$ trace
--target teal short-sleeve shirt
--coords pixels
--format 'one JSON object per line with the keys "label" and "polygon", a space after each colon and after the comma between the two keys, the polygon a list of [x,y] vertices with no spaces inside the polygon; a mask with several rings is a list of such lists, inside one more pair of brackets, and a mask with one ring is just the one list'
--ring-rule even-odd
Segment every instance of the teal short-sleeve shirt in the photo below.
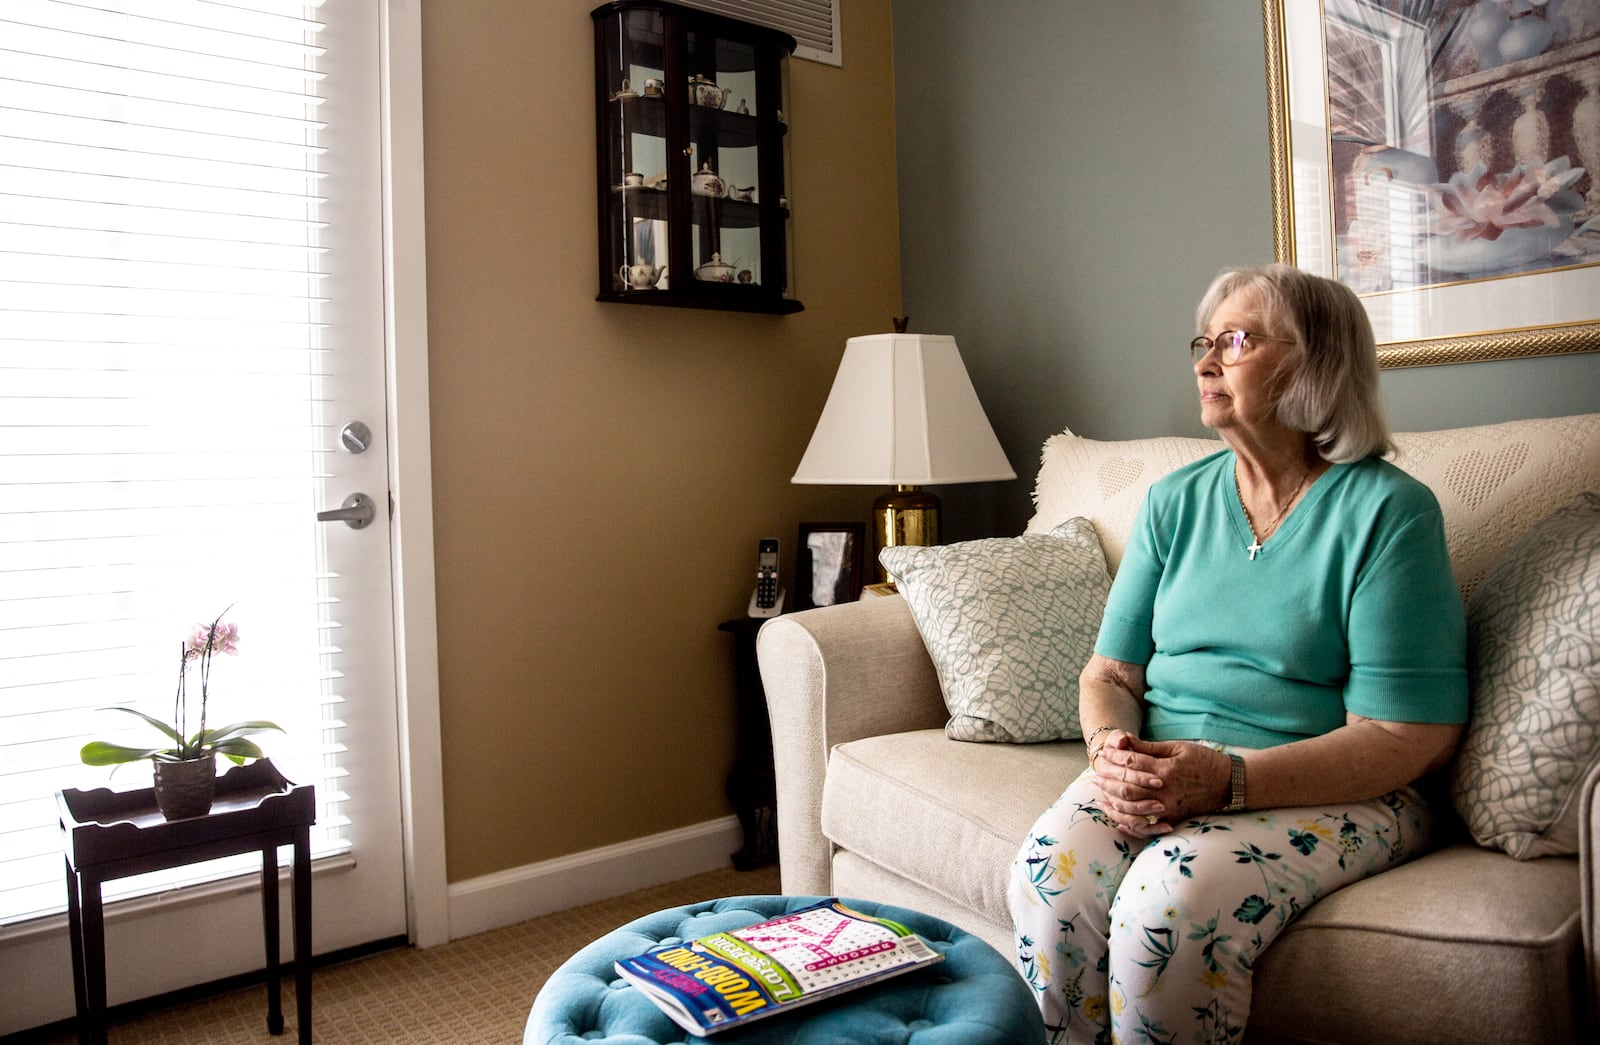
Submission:
{"label": "teal short-sleeve shirt", "polygon": [[1095,652],[1146,667],[1146,738],[1188,739],[1259,748],[1321,735],[1345,724],[1347,711],[1378,720],[1459,724],[1467,718],[1464,611],[1447,556],[1440,507],[1429,488],[1378,457],[1333,466],[1313,483],[1302,500],[1252,560],[1252,537],[1235,489],[1233,452],[1221,451],[1174,472],[1153,485],[1139,511],[1107,604]]}

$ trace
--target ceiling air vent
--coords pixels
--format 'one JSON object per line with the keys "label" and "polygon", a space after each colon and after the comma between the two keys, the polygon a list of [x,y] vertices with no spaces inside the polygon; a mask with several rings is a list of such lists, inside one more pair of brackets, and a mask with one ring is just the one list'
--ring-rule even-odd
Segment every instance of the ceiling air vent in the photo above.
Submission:
{"label": "ceiling air vent", "polygon": [[794,56],[837,66],[842,66],[839,0],[681,0],[685,5],[783,31],[794,37],[798,45]]}

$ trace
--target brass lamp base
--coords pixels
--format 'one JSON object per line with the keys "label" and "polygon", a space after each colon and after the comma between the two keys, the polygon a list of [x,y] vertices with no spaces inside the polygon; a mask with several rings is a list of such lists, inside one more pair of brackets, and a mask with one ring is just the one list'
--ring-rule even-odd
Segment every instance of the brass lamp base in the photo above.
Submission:
{"label": "brass lamp base", "polygon": [[873,558],[880,581],[893,583],[893,579],[877,559],[883,547],[904,546],[930,546],[939,544],[939,526],[940,500],[935,494],[910,485],[900,485],[895,492],[882,495],[875,500],[873,507]]}

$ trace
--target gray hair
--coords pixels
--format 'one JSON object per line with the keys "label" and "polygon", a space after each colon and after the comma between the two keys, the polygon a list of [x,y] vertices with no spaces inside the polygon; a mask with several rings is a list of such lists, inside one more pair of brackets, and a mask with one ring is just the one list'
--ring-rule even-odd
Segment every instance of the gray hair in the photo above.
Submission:
{"label": "gray hair", "polygon": [[1364,306],[1354,292],[1338,281],[1307,273],[1286,264],[1230,269],[1217,277],[1202,297],[1196,313],[1197,332],[1203,334],[1214,313],[1228,297],[1242,290],[1253,291],[1270,333],[1295,339],[1283,367],[1284,381],[1276,400],[1277,419],[1290,429],[1311,434],[1321,457],[1340,464],[1394,451],[1380,389],[1375,340]]}

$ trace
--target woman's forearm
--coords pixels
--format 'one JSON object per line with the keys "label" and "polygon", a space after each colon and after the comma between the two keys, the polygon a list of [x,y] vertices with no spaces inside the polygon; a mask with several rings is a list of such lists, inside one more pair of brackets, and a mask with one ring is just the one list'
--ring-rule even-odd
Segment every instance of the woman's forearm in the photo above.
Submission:
{"label": "woman's forearm", "polygon": [[1143,666],[1109,659],[1096,654],[1092,656],[1082,673],[1079,682],[1079,715],[1082,734],[1092,753],[1098,750],[1111,732],[1121,731],[1137,736],[1142,725],[1143,711],[1142,697],[1146,687]]}
{"label": "woman's forearm", "polygon": [[[1142,722],[1142,705],[1127,690],[1105,681],[1090,685],[1080,685],[1079,716],[1084,738],[1089,738],[1090,734],[1104,727],[1138,735]],[[1099,739],[1104,740],[1104,732]]]}
{"label": "woman's forearm", "polygon": [[1246,753],[1246,801],[1248,808],[1271,808],[1314,804],[1365,801],[1410,783],[1446,763],[1454,751],[1464,727],[1457,725],[1385,722],[1351,715],[1346,725],[1322,736]]}

